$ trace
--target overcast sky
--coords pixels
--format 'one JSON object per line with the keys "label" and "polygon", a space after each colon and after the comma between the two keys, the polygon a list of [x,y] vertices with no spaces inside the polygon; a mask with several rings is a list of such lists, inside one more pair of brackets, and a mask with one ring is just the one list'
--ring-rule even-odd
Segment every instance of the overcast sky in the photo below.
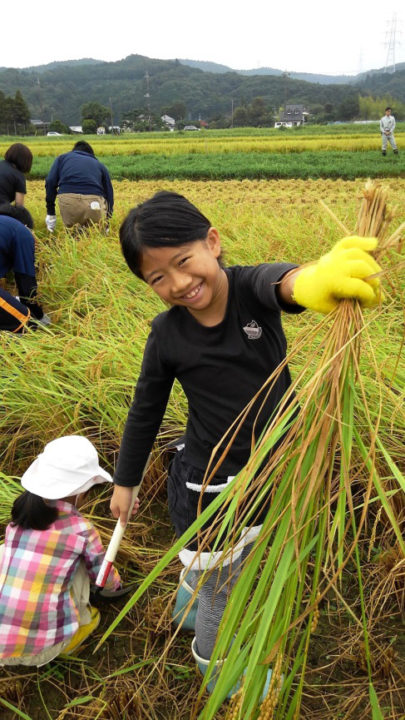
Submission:
{"label": "overcast sky", "polygon": [[397,15],[395,54],[396,62],[405,62],[405,0],[392,0],[386,3],[377,3],[372,0],[314,0],[307,2],[300,0],[215,0],[143,0],[98,1],[74,0],[67,2],[21,0],[16,6],[9,0],[0,11],[2,29],[0,47],[0,66],[18,68],[43,64],[57,60],[77,59],[87,57],[114,62],[134,53],[160,59],[184,58],[217,62],[239,70],[267,66],[287,71],[313,72],[327,74],[353,74],[385,66],[393,17]]}

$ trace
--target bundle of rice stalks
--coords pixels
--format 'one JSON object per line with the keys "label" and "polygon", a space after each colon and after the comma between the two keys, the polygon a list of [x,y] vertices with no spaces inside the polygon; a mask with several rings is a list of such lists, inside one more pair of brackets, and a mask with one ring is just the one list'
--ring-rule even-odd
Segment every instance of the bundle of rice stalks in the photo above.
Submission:
{"label": "bundle of rice stalks", "polygon": [[[346,300],[297,344],[292,355],[305,349],[307,360],[283,404],[259,439],[253,437],[250,461],[223,493],[213,501],[146,579],[109,630],[106,636],[166,565],[197,531],[199,535],[199,553],[211,546],[230,554],[239,545],[264,497],[272,500],[265,520],[235,584],[219,630],[217,641],[193,717],[211,720],[229,692],[241,678],[241,688],[229,709],[228,718],[294,720],[300,715],[310,642],[319,620],[323,600],[334,594],[344,607],[361,638],[368,693],[345,703],[345,718],[351,718],[355,706],[357,718],[382,719],[379,699],[390,706],[392,718],[396,717],[395,693],[401,685],[400,669],[390,664],[391,681],[389,690],[375,674],[377,641],[373,638],[364,586],[364,546],[370,542],[370,530],[377,521],[383,526],[384,542],[395,546],[404,558],[405,544],[402,534],[405,481],[397,462],[395,432],[392,440],[385,402],[386,385],[373,343],[373,322],[384,322],[384,307],[399,300],[393,273],[389,279],[385,305],[364,314],[358,303]],[[398,247],[404,232],[405,223],[389,237],[388,230],[392,215],[387,207],[384,189],[367,183],[355,233],[379,238],[378,258],[398,266]],[[217,660],[223,660],[213,693],[202,701],[204,687]],[[251,407],[247,407],[227,434],[229,447]],[[202,532],[201,528],[218,509],[221,513],[220,527]],[[206,484],[224,459],[214,455],[206,475]],[[264,399],[279,375],[279,367],[259,393]],[[269,667],[273,669],[272,680],[263,704],[262,699]],[[344,571],[350,567],[352,587],[345,588]],[[388,386],[396,392],[396,362]],[[403,416],[403,408],[398,401],[396,421]]]}

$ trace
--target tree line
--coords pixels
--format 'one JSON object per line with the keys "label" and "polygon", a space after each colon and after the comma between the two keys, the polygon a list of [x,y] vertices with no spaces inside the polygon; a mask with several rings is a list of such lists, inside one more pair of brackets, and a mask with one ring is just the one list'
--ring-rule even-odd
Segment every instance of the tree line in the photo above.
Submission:
{"label": "tree line", "polygon": [[[253,126],[271,127],[279,117],[280,110],[290,104],[302,104],[310,114],[310,121],[320,123],[358,119],[378,119],[383,113],[384,103],[392,105],[396,119],[405,119],[405,91],[401,96],[401,88],[405,88],[405,69],[391,75],[386,74],[366,76],[364,91],[361,84],[322,84],[298,80],[287,74],[242,76],[235,72],[211,73],[184,65],[177,61],[154,60],[141,56],[133,55],[115,63],[80,61],[74,64],[62,63],[40,69],[18,70],[0,70],[0,132],[23,133],[29,126],[28,105],[32,115],[50,124],[49,129],[68,133],[68,126],[82,124],[85,133],[94,133],[99,126],[127,125],[130,130],[143,131],[163,129],[161,115],[166,114],[174,118],[178,129],[190,123],[210,128]],[[397,88],[394,95],[387,90],[392,87]]]}
{"label": "tree line", "polygon": [[[280,107],[289,104],[304,104],[310,111],[312,106],[332,106],[335,110],[342,103],[351,101],[363,93],[361,85],[335,84],[322,84],[298,80],[285,73],[280,76],[261,75],[243,76],[234,72],[212,73],[184,65],[177,61],[166,61],[147,58],[139,55],[131,55],[123,60],[111,63],[104,62],[69,65],[63,64],[42,70],[16,70],[8,69],[0,71],[0,90],[9,95],[20,90],[29,106],[33,117],[49,120],[58,118],[67,125],[76,125],[80,122],[82,106],[89,102],[96,102],[109,109],[109,124],[119,124],[126,115],[135,109],[140,109],[144,113],[160,114],[161,109],[180,101],[186,105],[185,121],[192,121],[200,118],[208,123],[222,116],[231,115],[231,109],[248,106],[258,97],[262,98],[266,108],[274,115]],[[364,81],[376,84],[378,80],[374,76]],[[405,70],[394,75],[401,75],[405,88]],[[390,77],[383,92],[389,92]],[[395,93],[394,98],[405,101],[399,94]],[[378,94],[370,88],[365,94]],[[400,87],[399,76],[396,81],[396,87]],[[148,107],[144,98],[148,94]]]}
{"label": "tree line", "polygon": [[32,130],[30,122],[30,114],[29,109],[19,89],[14,96],[7,96],[0,90],[0,133],[11,135],[23,135],[28,133]]}

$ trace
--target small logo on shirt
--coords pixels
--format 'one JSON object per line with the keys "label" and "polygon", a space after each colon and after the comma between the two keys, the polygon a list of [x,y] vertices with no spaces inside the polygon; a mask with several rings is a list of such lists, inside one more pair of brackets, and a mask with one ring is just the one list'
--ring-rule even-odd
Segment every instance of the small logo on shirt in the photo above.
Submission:
{"label": "small logo on shirt", "polygon": [[262,334],[262,327],[259,326],[256,321],[252,320],[247,325],[243,327],[244,332],[245,332],[249,339],[254,340],[256,340],[260,338]]}

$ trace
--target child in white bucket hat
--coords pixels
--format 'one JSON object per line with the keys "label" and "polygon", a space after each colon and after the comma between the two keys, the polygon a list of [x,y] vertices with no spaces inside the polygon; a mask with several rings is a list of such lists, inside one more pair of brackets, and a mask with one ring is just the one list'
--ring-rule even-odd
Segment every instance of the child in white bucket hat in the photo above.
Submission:
{"label": "child in white bucket hat", "polygon": [[[95,582],[105,554],[98,532],[89,521],[82,516],[76,507],[77,499],[95,484],[112,481],[111,475],[100,467],[96,449],[86,437],[72,435],[59,438],[47,444],[42,452],[26,471],[20,480],[25,491],[16,499],[12,508],[12,522],[7,526],[4,545],[0,546],[0,665],[25,665],[40,666],[62,654],[73,653],[98,625],[101,613],[89,604],[90,582]],[[106,586],[108,590],[116,591],[121,587],[119,573],[112,567]]]}

